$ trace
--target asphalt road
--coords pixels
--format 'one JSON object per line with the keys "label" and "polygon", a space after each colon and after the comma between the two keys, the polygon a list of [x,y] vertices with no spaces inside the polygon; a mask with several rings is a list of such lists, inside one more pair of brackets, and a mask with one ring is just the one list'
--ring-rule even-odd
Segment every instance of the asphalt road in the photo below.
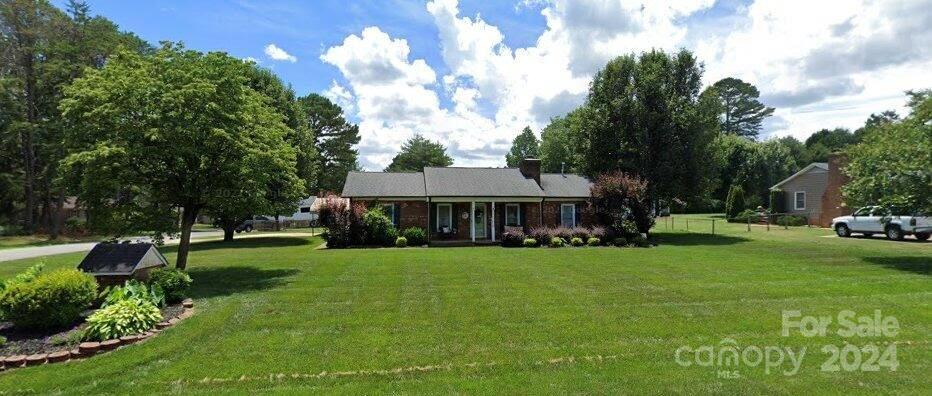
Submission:
{"label": "asphalt road", "polygon": [[[81,243],[64,244],[28,247],[6,249],[0,250],[0,262],[52,255],[77,252],[84,252],[89,251],[99,242],[83,242]],[[215,237],[222,237],[223,231],[203,231],[192,233],[191,240]],[[143,241],[149,241],[151,238],[143,237],[135,237],[133,238],[125,238],[126,240]],[[179,239],[166,239],[165,244],[167,245],[179,243]]]}

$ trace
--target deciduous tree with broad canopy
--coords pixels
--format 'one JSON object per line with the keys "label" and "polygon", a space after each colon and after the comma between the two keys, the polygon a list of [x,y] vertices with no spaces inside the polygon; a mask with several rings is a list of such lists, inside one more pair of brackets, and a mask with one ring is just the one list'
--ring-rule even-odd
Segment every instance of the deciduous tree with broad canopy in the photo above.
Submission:
{"label": "deciduous tree with broad canopy", "polygon": [[718,133],[717,100],[709,95],[700,96],[702,68],[691,52],[684,50],[672,55],[656,50],[641,54],[621,56],[609,62],[593,79],[586,103],[580,111],[580,146],[584,174],[593,178],[601,174],[618,170],[639,176],[648,182],[646,195],[655,208],[659,208],[661,204],[707,194],[713,189],[714,167],[709,146]]}
{"label": "deciduous tree with broad canopy", "polygon": [[852,179],[841,188],[848,206],[882,205],[890,207],[900,214],[913,214],[918,212],[932,216],[932,124],[932,89],[915,92],[908,92],[911,114],[902,120],[893,120],[875,126],[865,133],[864,141],[847,149],[848,163],[843,171]]}
{"label": "deciduous tree with broad canopy", "polygon": [[250,64],[221,52],[203,53],[187,50],[181,44],[165,43],[150,57],[124,51],[114,55],[102,69],[91,71],[67,88],[61,106],[64,115],[74,127],[67,135],[73,153],[64,160],[66,181],[88,207],[91,226],[118,235],[128,232],[151,231],[157,236],[181,233],[176,266],[186,268],[192,226],[200,212],[243,199],[242,191],[268,192],[271,184],[278,182],[292,182],[280,196],[291,193],[296,198],[304,186],[295,174],[295,152],[285,141],[288,130],[281,115],[269,104],[271,100],[250,87]]}
{"label": "deciduous tree with broad canopy", "polygon": [[518,167],[523,159],[528,158],[539,158],[539,148],[540,142],[529,127],[525,127],[521,133],[514,138],[513,144],[510,150],[506,155],[506,163],[508,167]]}

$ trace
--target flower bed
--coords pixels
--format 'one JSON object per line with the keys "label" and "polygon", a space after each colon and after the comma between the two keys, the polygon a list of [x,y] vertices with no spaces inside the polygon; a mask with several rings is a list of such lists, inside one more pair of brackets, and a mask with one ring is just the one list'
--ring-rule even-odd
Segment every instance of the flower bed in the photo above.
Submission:
{"label": "flower bed", "polygon": [[[141,333],[98,342],[79,342],[77,337],[69,337],[70,334],[78,334],[85,323],[63,331],[53,332],[30,332],[23,330],[16,330],[7,322],[0,324],[0,334],[7,338],[7,342],[0,347],[0,370],[5,370],[22,367],[61,362],[85,358],[149,339],[166,329],[193,315],[193,300],[187,299],[180,304],[163,307],[161,310],[164,320],[158,323],[154,329]],[[60,339],[67,340],[61,343],[53,341]]]}

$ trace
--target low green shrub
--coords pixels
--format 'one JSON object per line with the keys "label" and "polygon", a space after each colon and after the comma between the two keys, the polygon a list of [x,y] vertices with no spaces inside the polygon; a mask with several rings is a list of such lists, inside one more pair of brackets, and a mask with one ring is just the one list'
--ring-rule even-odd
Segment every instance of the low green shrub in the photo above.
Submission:
{"label": "low green shrub", "polygon": [[749,222],[754,223],[761,221],[761,217],[760,213],[754,210],[750,209],[745,209],[739,213],[735,216],[727,219],[728,222],[735,223],[745,223]]}
{"label": "low green shrub", "polygon": [[536,247],[538,246],[538,242],[536,239],[532,238],[525,238],[523,241],[523,246],[526,247]]}
{"label": "low green shrub", "polygon": [[408,242],[407,238],[403,236],[400,236],[396,238],[395,242],[395,246],[401,248],[406,247],[408,246]]}
{"label": "low green shrub", "polygon": [[362,217],[365,230],[365,242],[372,245],[391,246],[395,241],[397,236],[397,232],[394,227],[390,218],[379,208],[371,208],[364,213]]}
{"label": "low green shrub", "polygon": [[108,287],[101,293],[102,301],[101,307],[105,307],[126,299],[139,299],[150,302],[158,307],[164,306],[166,301],[165,294],[160,285],[152,283],[151,287],[143,283],[136,280],[129,280],[122,286]]}
{"label": "low green shrub", "polygon": [[776,223],[781,226],[800,226],[807,225],[808,221],[806,216],[798,215],[786,215],[778,217]]}
{"label": "low green shrub", "polygon": [[402,234],[406,238],[409,245],[414,246],[423,246],[427,242],[426,238],[426,234],[425,230],[419,227],[411,227],[404,230]]}
{"label": "low green shrub", "polygon": [[560,237],[556,236],[551,238],[550,243],[550,247],[556,248],[565,246],[565,241]]}
{"label": "low green shrub", "polygon": [[91,275],[72,269],[64,269],[37,275],[32,281],[8,284],[0,294],[0,315],[18,327],[43,329],[60,327],[74,323],[80,317],[80,313],[89,307],[97,296],[97,283]]}
{"label": "low green shrub", "polygon": [[570,243],[572,246],[577,247],[583,246],[585,244],[582,238],[578,237],[573,237],[572,239],[571,237]]}
{"label": "low green shrub", "polygon": [[624,247],[628,246],[628,242],[627,238],[623,237],[617,237],[612,241],[612,245],[618,247]]}
{"label": "low green shrub", "polygon": [[640,247],[650,247],[650,243],[648,241],[643,235],[638,234],[631,239],[631,243],[633,246]]}
{"label": "low green shrub", "polygon": [[124,336],[142,333],[153,328],[155,324],[162,320],[162,316],[158,308],[150,302],[142,299],[128,298],[117,302],[95,311],[87,320],[87,325],[84,334],[85,340],[100,341],[118,338]]}
{"label": "low green shrub", "polygon": [[3,336],[0,336],[0,347],[2,347],[7,343],[7,339]]}
{"label": "low green shrub", "polygon": [[164,294],[166,303],[171,304],[179,303],[187,297],[187,291],[193,282],[191,277],[185,271],[175,268],[162,268],[156,270],[151,273],[148,282],[149,286],[158,286]]}
{"label": "low green shrub", "polygon": [[595,237],[590,237],[587,241],[587,245],[590,246],[595,247],[601,245],[601,241],[599,238]]}
{"label": "low green shrub", "polygon": [[45,264],[43,261],[30,267],[24,271],[16,275],[12,278],[6,280],[0,283],[0,292],[4,289],[9,285],[25,283],[31,282],[37,278],[44,268]]}

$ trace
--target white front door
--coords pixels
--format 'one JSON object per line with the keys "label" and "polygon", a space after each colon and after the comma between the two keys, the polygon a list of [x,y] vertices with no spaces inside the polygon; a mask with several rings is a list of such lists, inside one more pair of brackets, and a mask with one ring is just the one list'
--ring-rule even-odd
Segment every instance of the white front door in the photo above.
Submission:
{"label": "white front door", "polygon": [[474,220],[475,222],[475,234],[476,238],[487,238],[486,231],[486,203],[476,203],[475,206]]}

